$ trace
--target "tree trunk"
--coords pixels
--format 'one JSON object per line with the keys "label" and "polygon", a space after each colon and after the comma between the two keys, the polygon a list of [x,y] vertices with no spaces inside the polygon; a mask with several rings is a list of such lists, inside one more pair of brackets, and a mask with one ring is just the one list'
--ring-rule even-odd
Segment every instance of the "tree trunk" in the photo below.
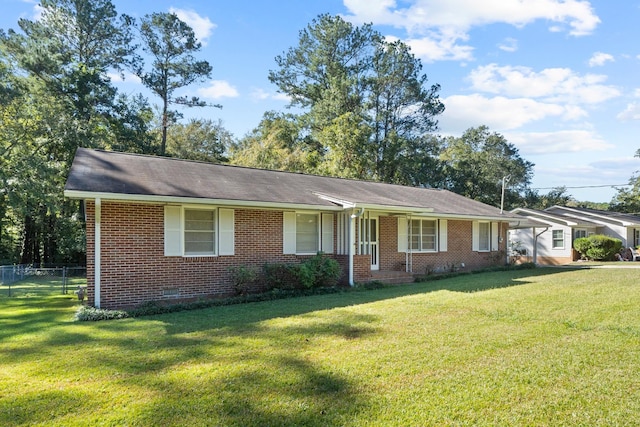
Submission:
{"label": "tree trunk", "polygon": [[37,224],[32,215],[28,214],[24,217],[22,251],[20,259],[20,264],[38,265],[40,261]]}

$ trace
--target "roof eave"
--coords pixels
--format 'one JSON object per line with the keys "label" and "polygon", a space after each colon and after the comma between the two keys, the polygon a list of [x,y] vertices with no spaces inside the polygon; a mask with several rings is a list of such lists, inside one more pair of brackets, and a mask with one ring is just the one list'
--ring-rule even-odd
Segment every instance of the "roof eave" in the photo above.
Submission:
{"label": "roof eave", "polygon": [[224,199],[197,198],[189,197],[154,195],[126,194],[118,193],[96,192],[73,190],[64,190],[64,196],[71,199],[100,199],[105,200],[127,202],[161,203],[164,204],[197,204],[254,208],[289,209],[321,210],[326,211],[341,211],[344,209],[340,206],[335,206],[278,202],[270,202]]}

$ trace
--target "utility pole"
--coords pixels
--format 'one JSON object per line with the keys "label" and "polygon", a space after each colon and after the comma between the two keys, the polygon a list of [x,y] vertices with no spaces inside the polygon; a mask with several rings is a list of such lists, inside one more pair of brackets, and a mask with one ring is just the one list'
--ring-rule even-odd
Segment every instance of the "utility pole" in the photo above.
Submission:
{"label": "utility pole", "polygon": [[512,176],[508,175],[507,176],[503,176],[502,181],[502,190],[501,199],[500,214],[503,214],[504,201],[505,189],[506,185]]}

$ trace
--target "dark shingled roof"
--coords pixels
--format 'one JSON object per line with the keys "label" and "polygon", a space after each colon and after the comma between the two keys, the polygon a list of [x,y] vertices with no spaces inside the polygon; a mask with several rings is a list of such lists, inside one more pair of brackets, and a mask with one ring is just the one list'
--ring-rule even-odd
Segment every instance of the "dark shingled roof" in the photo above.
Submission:
{"label": "dark shingled roof", "polygon": [[85,193],[111,193],[116,200],[118,195],[160,196],[197,199],[257,202],[259,204],[272,203],[326,207],[336,207],[336,203],[322,198],[318,194],[359,205],[372,205],[407,208],[408,211],[433,209],[433,213],[457,216],[486,217],[512,219],[514,215],[507,213],[501,215],[499,209],[467,198],[445,190],[411,187],[375,182],[363,181],[207,163],[160,157],[85,149],[79,148],[77,152],[65,188],[65,195],[72,197],[90,197]]}

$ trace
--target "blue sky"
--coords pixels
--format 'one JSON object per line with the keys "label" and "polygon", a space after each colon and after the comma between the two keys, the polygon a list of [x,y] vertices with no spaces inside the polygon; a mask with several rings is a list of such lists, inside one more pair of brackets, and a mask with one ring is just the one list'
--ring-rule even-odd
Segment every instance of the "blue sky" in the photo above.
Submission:
{"label": "blue sky", "polygon": [[[608,185],[625,184],[640,167],[640,160],[633,156],[640,146],[640,0],[594,1],[568,0],[502,0],[498,1],[454,0],[292,0],[266,1],[243,0],[113,0],[118,11],[137,17],[154,12],[173,11],[192,26],[205,46],[199,56],[213,65],[212,80],[189,88],[184,94],[194,94],[223,105],[223,109],[191,109],[186,115],[220,120],[238,138],[257,126],[265,110],[286,110],[287,101],[268,80],[268,71],[275,68],[274,58],[296,44],[299,31],[321,13],[338,14],[356,24],[371,22],[384,36],[405,41],[422,61],[430,83],[439,83],[446,111],[440,118],[440,134],[459,136],[468,128],[484,125],[501,134],[518,147],[522,157],[535,163],[533,186],[545,194],[549,187],[566,186],[577,200],[610,201],[616,190]],[[37,2],[26,0],[0,0],[3,6],[0,29],[16,28],[19,17],[34,19],[38,13]],[[130,77],[117,84],[123,91],[133,93],[143,91],[139,82]]]}

